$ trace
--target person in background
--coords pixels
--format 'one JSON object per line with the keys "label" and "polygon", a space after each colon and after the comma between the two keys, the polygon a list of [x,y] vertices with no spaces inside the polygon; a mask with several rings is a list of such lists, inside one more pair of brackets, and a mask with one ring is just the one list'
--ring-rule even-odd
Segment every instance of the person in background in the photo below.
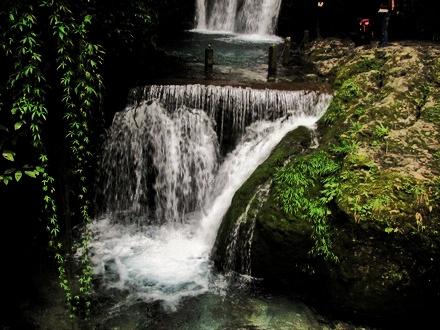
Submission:
{"label": "person in background", "polygon": [[398,0],[384,0],[380,2],[378,13],[381,21],[381,38],[379,43],[379,47],[383,47],[387,46],[388,42],[388,30],[391,13],[396,9],[396,1]]}
{"label": "person in background", "polygon": [[370,18],[360,18],[358,21],[358,36],[357,43],[360,45],[369,45],[371,42],[373,38],[373,32],[371,20]]}
{"label": "person in background", "polygon": [[317,1],[317,20],[316,31],[316,35],[318,39],[321,39],[321,24],[322,12],[324,8],[325,4],[325,1]]}

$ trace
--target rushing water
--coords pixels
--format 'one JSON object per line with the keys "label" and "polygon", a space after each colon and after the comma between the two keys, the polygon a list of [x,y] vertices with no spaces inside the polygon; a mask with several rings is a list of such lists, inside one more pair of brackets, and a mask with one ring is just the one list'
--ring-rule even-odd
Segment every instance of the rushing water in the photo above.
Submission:
{"label": "rushing water", "polygon": [[198,30],[229,32],[256,35],[270,35],[274,34],[278,18],[282,0],[213,0],[196,0],[196,25]]}
{"label": "rushing water", "polygon": [[[108,133],[102,159],[100,184],[103,213],[92,224],[93,239],[91,243],[92,259],[95,273],[104,287],[126,293],[121,305],[131,305],[140,301],[148,303],[160,302],[172,310],[178,310],[179,303],[192,297],[220,294],[228,289],[224,278],[213,271],[210,256],[220,223],[231,202],[234,194],[288,132],[301,125],[312,127],[325,110],[330,100],[330,96],[313,92],[298,91],[294,92],[194,85],[182,86],[151,86],[133,91],[126,110],[117,114]],[[231,242],[231,257],[238,243]],[[254,198],[263,198],[264,192]]]}

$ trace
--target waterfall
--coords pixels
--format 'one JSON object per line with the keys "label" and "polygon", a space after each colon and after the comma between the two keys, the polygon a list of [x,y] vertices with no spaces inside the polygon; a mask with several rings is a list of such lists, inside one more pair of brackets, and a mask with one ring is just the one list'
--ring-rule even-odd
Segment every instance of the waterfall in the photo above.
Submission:
{"label": "waterfall", "polygon": [[235,25],[235,18],[237,9],[237,5],[238,1],[236,0],[225,0],[221,1],[215,1],[211,13],[208,18],[208,29],[212,30],[227,31],[233,32]]}
{"label": "waterfall", "polygon": [[[156,101],[148,102],[144,101],[116,115],[105,146],[102,164],[104,179],[103,194],[106,198],[106,211],[117,212],[121,211],[142,214],[160,221],[183,222],[186,214],[191,211],[202,207],[218,163],[218,149],[216,135],[206,113],[200,110],[181,107],[171,114]],[[147,203],[151,195],[151,189],[154,194],[154,203]],[[154,204],[153,209],[149,208],[149,204]],[[147,169],[154,169],[153,173]]]}
{"label": "waterfall", "polygon": [[246,88],[194,85],[168,85],[164,86],[149,86],[132,90],[129,96],[129,103],[136,104],[143,100],[158,99],[170,112],[183,106],[194,109],[202,109],[212,119],[214,127],[218,135],[220,143],[224,143],[225,134],[232,142],[240,136],[250,124],[256,121],[267,120],[271,121],[293,113],[303,116],[312,116],[316,114],[316,105],[323,96],[315,92],[298,91],[294,92],[288,91],[261,90]]}
{"label": "waterfall", "polygon": [[205,30],[242,33],[247,34],[270,35],[275,33],[276,27],[281,6],[281,0],[214,0],[210,1],[206,0],[197,0],[196,5],[196,25],[198,30]]}
{"label": "waterfall", "polygon": [[227,242],[224,269],[229,271],[232,270],[239,270],[240,274],[247,275],[251,275],[251,260],[252,244],[256,219],[258,212],[267,200],[270,190],[270,182],[258,187],[257,190],[250,200],[244,212],[238,218],[229,236],[226,238]]}
{"label": "waterfall", "polygon": [[207,28],[206,17],[206,6],[205,1],[207,0],[196,0],[196,15],[195,19],[196,25],[199,29],[204,30]]}
{"label": "waterfall", "polygon": [[[210,259],[210,254],[222,219],[231,203],[234,194],[288,132],[301,125],[312,127],[324,112],[330,101],[330,96],[315,92],[293,91],[257,90],[243,88],[189,85],[185,86],[150,86],[133,90],[126,110],[116,114],[104,144],[99,181],[102,213],[92,224],[91,256],[95,273],[107,287],[120,289],[130,293],[129,297],[146,301],[160,300],[173,307],[184,297],[198,295],[212,289],[216,282]],[[238,258],[249,260],[253,230],[253,212],[249,206],[236,233],[245,231],[245,244],[232,240],[229,248],[231,260]],[[261,202],[267,195],[267,187],[260,187],[252,201]],[[245,262],[244,274],[251,265]],[[238,249],[244,251],[243,256],[237,256]],[[227,152],[222,152],[226,144],[230,144]]]}

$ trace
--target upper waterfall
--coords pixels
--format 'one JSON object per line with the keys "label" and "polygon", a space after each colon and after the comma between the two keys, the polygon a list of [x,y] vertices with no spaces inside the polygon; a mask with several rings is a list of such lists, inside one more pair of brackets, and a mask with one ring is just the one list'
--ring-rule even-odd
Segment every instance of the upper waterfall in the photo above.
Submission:
{"label": "upper waterfall", "polygon": [[196,0],[196,27],[200,30],[206,30],[228,32],[233,32],[246,34],[271,35],[275,33],[282,0]]}

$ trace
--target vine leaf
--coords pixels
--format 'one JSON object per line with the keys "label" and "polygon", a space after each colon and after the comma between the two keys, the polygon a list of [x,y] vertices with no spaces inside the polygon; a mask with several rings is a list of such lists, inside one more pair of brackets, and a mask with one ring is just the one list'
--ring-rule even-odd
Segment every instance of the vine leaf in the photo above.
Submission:
{"label": "vine leaf", "polygon": [[10,178],[9,177],[3,176],[2,179],[4,184],[7,186],[9,182]]}
{"label": "vine leaf", "polygon": [[15,174],[15,179],[18,183],[19,182],[23,175],[24,174],[20,171],[17,171]]}
{"label": "vine leaf", "polygon": [[7,160],[13,162],[15,157],[15,153],[11,151],[4,151],[2,154],[3,157]]}
{"label": "vine leaf", "polygon": [[38,174],[38,172],[36,171],[25,171],[25,174],[30,177],[32,178],[36,178]]}
{"label": "vine leaf", "polygon": [[14,128],[16,131],[20,129],[22,127],[23,123],[24,122],[17,122],[16,124],[15,122]]}

